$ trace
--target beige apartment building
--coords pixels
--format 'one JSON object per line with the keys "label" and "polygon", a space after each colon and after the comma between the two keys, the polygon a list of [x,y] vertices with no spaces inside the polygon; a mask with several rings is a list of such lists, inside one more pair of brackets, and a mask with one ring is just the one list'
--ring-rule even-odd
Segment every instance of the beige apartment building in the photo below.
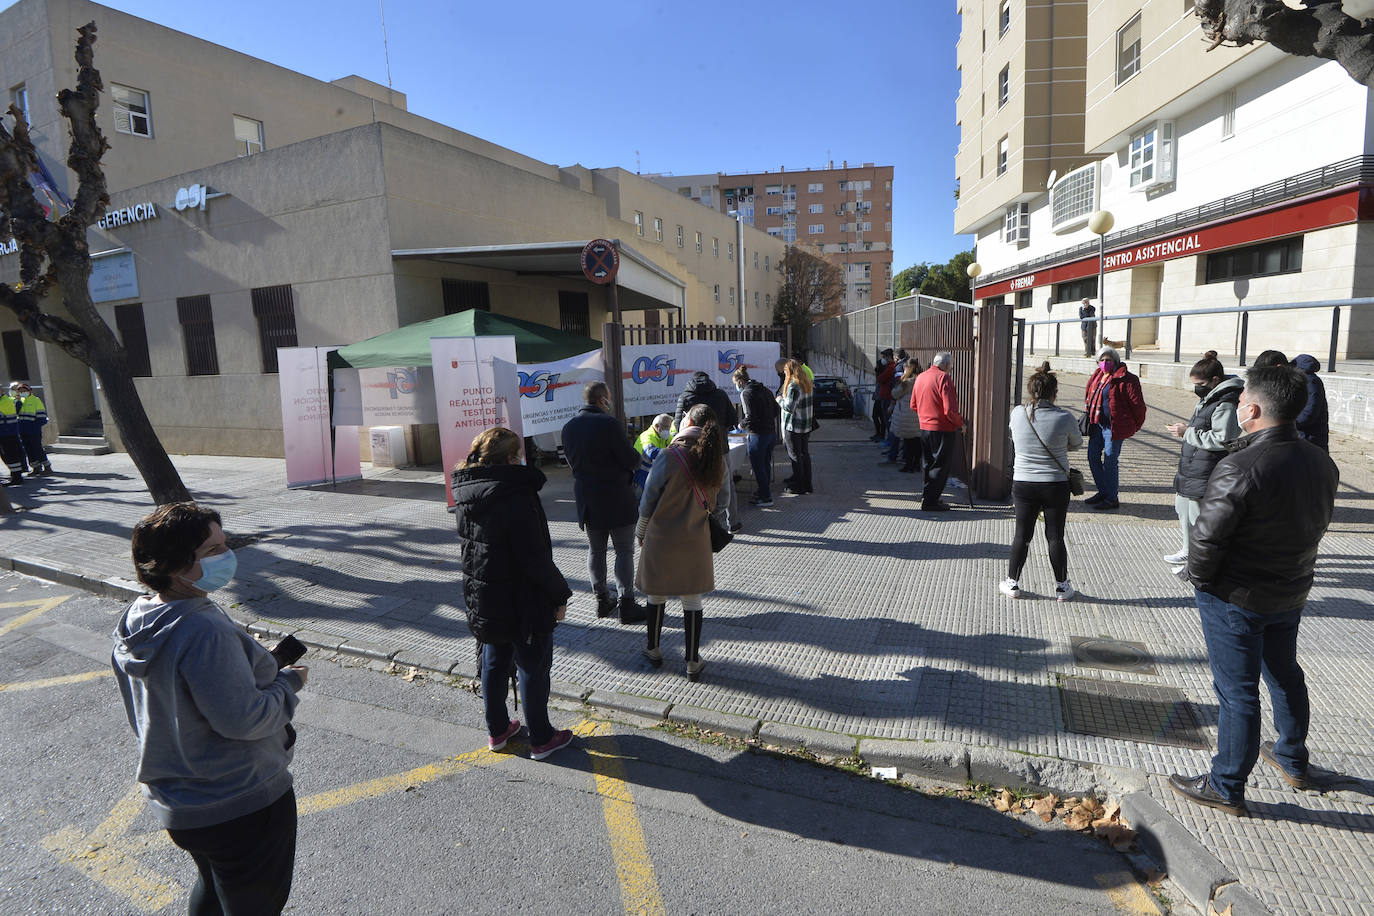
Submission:
{"label": "beige apartment building", "polygon": [[[354,76],[327,83],[84,0],[22,0],[0,14],[0,84],[27,115],[40,155],[62,191],[74,192],[65,163],[67,135],[54,95],[75,81],[74,29],[90,20],[97,23],[96,63],[107,87],[98,118],[111,146],[104,159],[111,199],[109,214],[91,233],[93,298],[131,356],[140,394],[168,451],[280,456],[282,447],[275,364],[276,347],[341,345],[465,308],[482,308],[600,339],[609,306],[606,290],[581,276],[577,256],[587,239],[620,239],[619,304],[628,323],[770,323],[782,242],[750,227],[738,252],[735,220],[618,168],[558,167],[408,112],[405,95]],[[87,367],[55,348],[27,338],[8,311],[0,311],[1,373],[41,386],[57,434],[101,408]],[[0,239],[0,280],[17,278],[18,256]]]}
{"label": "beige apartment building", "polygon": [[837,168],[832,162],[825,168],[770,172],[692,175],[653,175],[647,177],[687,198],[727,214],[734,212],[746,223],[789,245],[801,245],[840,266],[845,280],[845,311],[850,311],[892,298],[892,196],[893,167],[867,163],[851,167],[845,161]]}
{"label": "beige apartment building", "polygon": [[[1163,0],[959,0],[962,28],[956,51],[961,83],[956,109],[961,132],[955,168],[960,190],[953,229],[975,235],[979,265],[976,298],[1015,304],[1019,317],[1035,320],[1064,318],[1082,298],[1092,299],[1108,316],[1107,337],[1125,338],[1127,317],[1160,311],[1296,303],[1369,296],[1374,290],[1370,260],[1374,213],[1368,203],[1374,139],[1371,93],[1332,61],[1288,56],[1268,45],[1207,50],[1192,3]],[[1142,318],[1130,322],[1133,348],[1173,351],[1176,341],[1185,359],[1209,350],[1239,353],[1242,322],[1231,314],[1180,318]],[[1268,347],[1326,355],[1331,329],[1330,310],[1255,312],[1248,326],[1249,353]],[[1340,355],[1361,355],[1374,348],[1374,312],[1342,309]],[[1087,225],[1098,210],[1110,212],[1115,226],[1102,237],[1105,282],[1098,288],[1098,238]]]}

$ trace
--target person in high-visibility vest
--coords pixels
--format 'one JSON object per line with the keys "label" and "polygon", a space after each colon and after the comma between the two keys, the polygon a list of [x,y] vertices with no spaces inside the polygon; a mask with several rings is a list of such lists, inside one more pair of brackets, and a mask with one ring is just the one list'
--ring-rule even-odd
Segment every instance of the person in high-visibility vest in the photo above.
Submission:
{"label": "person in high-visibility vest", "polygon": [[15,398],[18,405],[18,433],[23,452],[32,473],[52,473],[52,468],[42,444],[42,427],[47,424],[48,418],[43,401],[34,393],[29,385],[21,382],[13,387]]}
{"label": "person in high-visibility vest", "polygon": [[22,447],[19,436],[18,411],[18,404],[9,389],[0,390],[0,455],[9,471],[9,485],[17,484],[22,482],[25,465]]}

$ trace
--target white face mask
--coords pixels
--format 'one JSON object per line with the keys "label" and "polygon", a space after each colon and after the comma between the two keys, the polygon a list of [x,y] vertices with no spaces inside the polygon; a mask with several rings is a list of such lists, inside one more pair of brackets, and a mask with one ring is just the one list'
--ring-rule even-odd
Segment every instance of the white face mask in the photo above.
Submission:
{"label": "white face mask", "polygon": [[[1246,424],[1253,422],[1259,417],[1257,416],[1251,416],[1246,419],[1241,419],[1237,415],[1238,425],[1240,426],[1242,433],[1247,433]],[[1247,407],[1251,405],[1248,404],[1239,406]]]}

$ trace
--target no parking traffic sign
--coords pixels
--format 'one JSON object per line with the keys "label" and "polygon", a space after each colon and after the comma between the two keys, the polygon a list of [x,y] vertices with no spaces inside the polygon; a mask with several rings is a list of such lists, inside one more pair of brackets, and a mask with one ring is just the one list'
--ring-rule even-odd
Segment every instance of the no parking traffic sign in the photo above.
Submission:
{"label": "no parking traffic sign", "polygon": [[602,285],[610,284],[617,274],[619,261],[618,252],[611,241],[604,239],[593,239],[586,244],[581,252],[580,262],[583,273],[591,282]]}

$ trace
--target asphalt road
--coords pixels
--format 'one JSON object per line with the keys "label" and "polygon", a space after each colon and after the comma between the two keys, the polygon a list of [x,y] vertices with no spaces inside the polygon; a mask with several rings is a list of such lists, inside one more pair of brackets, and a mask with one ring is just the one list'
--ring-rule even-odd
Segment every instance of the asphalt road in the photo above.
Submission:
{"label": "asphalt road", "polygon": [[[554,723],[579,731],[578,744],[540,763],[526,759],[514,740],[503,755],[487,752],[479,698],[450,683],[388,674],[357,661],[311,656],[310,680],[297,712],[296,788],[300,811],[297,865],[289,912],[317,914],[544,913],[804,913],[1079,914],[1168,912],[1170,907],[1136,881],[1126,860],[1099,842],[1031,817],[1013,818],[977,803],[928,795],[800,761],[682,739],[664,732],[587,718],[586,710],[557,709]],[[188,858],[166,840],[133,788],[135,744],[109,671],[109,634],[123,605],[13,574],[0,575],[0,758],[0,914],[182,913],[194,871]],[[1191,913],[1165,882],[1163,897]]]}

